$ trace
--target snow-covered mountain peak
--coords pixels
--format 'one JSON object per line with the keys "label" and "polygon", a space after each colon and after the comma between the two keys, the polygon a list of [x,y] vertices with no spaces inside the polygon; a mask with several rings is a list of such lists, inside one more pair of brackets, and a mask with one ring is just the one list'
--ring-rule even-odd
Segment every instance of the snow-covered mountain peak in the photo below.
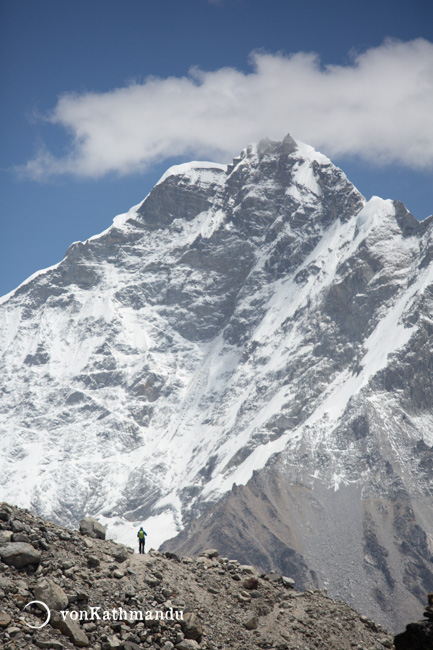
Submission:
{"label": "snow-covered mountain peak", "polygon": [[[1,497],[65,523],[74,523],[86,513],[101,516],[120,540],[131,524],[147,522],[155,545],[182,530],[194,517],[232,494],[232,486],[276,480],[283,494],[298,485],[310,521],[319,521],[312,491],[319,490],[323,509],[335,507],[330,494],[373,495],[376,500],[403,493],[409,503],[413,494],[428,496],[430,489],[420,454],[429,441],[433,397],[431,332],[432,222],[420,225],[400,203],[373,197],[368,203],[330,159],[289,137],[282,142],[268,140],[248,147],[228,165],[197,162],[172,167],[139,205],[116,217],[112,226],[99,235],[71,246],[61,263],[34,276],[2,301],[0,312],[2,466],[0,480]],[[362,510],[358,502],[347,512],[360,514],[355,526],[362,527]],[[367,504],[369,517],[378,522],[379,514]],[[308,561],[321,555],[314,547]],[[340,545],[329,531],[329,544]],[[266,516],[258,505],[257,517]]]}
{"label": "snow-covered mountain peak", "polygon": [[168,178],[174,176],[180,176],[183,182],[187,182],[193,184],[197,183],[210,184],[221,182],[221,172],[225,173],[227,169],[227,165],[212,162],[202,161],[191,161],[193,162],[184,163],[172,166],[164,173],[156,185],[163,183]]}

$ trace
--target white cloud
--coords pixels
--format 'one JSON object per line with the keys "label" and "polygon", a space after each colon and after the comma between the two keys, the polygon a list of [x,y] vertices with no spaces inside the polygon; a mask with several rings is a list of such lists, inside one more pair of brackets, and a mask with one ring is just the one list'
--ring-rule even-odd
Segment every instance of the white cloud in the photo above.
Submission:
{"label": "white cloud", "polygon": [[144,169],[153,162],[180,155],[226,162],[245,146],[266,136],[281,140],[288,132],[331,156],[358,155],[374,163],[400,163],[413,168],[425,169],[433,167],[433,44],[421,38],[408,42],[387,40],[380,46],[356,55],[348,65],[321,65],[317,54],[301,52],[289,55],[254,52],[251,56],[252,71],[248,74],[229,67],[210,72],[192,68],[186,77],[148,78],[141,84],[135,84],[104,93],[66,94],[60,97],[53,111],[45,118],[49,123],[61,126],[72,135],[69,153],[64,157],[56,157],[44,149],[22,169],[36,179],[58,174],[98,177],[110,172],[125,174]]}

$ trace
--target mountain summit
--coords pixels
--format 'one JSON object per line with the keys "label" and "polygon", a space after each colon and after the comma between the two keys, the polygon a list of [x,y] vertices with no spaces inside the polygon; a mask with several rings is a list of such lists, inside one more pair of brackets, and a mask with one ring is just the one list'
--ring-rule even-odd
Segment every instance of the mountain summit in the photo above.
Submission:
{"label": "mountain summit", "polygon": [[153,545],[173,537],[169,547],[183,551],[212,543],[223,552],[269,571],[272,567],[295,577],[300,585],[325,586],[375,619],[395,628],[414,617],[433,582],[433,508],[431,499],[433,460],[433,219],[419,223],[401,203],[376,197],[367,201],[328,158],[288,136],[281,143],[267,139],[248,147],[230,165],[196,162],[171,167],[142,203],[117,218],[104,233],[72,245],[59,265],[38,273],[0,301],[2,467],[0,475],[0,497],[72,527],[84,514],[98,515],[121,542],[132,523],[140,522],[153,533]]}

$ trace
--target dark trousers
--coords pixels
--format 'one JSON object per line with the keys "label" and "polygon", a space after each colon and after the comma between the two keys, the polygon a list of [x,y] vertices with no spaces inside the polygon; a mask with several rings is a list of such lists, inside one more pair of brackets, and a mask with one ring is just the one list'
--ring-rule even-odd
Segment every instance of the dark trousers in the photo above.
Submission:
{"label": "dark trousers", "polygon": [[145,540],[143,539],[139,539],[139,552],[140,554],[144,554],[145,552],[144,548],[145,546]]}

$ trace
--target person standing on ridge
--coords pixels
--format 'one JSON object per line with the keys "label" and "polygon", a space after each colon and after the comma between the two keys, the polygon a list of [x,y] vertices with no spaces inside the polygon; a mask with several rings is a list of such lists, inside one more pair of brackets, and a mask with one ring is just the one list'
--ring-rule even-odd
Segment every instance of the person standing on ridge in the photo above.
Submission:
{"label": "person standing on ridge", "polygon": [[137,535],[139,542],[139,553],[144,555],[145,551],[145,536],[147,536],[147,534],[143,529],[143,527],[141,527],[137,534]]}

